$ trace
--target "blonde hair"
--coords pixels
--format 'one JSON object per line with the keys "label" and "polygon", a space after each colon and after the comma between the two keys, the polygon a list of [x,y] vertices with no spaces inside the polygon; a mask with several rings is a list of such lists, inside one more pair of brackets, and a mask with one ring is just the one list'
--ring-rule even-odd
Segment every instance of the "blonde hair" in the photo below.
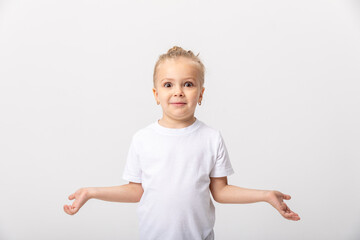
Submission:
{"label": "blonde hair", "polygon": [[199,64],[200,80],[200,82],[201,88],[204,84],[204,80],[205,68],[199,57],[198,58],[199,54],[195,55],[192,51],[189,50],[187,51],[180,47],[176,46],[174,46],[167,51],[167,53],[160,55],[155,65],[154,69],[153,78],[153,83],[155,88],[155,83],[155,79],[158,66],[163,62],[168,59],[175,59],[179,57],[185,57]]}

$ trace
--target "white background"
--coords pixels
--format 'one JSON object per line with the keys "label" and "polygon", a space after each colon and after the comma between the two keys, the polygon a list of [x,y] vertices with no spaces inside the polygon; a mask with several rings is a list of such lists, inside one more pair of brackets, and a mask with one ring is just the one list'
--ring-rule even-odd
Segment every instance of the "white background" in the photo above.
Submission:
{"label": "white background", "polygon": [[266,203],[244,204],[216,204],[215,236],[217,240],[254,239],[360,239],[360,233],[360,126],[360,2],[347,0],[265,1],[124,1],[63,1],[16,1],[2,0],[0,4],[0,240],[45,239],[138,239],[137,203],[116,203],[91,200],[73,217],[63,213],[63,205],[69,203],[67,196],[80,187],[121,185],[127,183],[121,178],[131,138],[135,131],[161,118],[161,108],[156,103],[151,92],[153,67],[159,55],[175,45],[198,52],[207,69],[203,105],[197,108],[195,116],[208,125],[220,130],[224,138],[235,172],[229,179],[229,184],[256,189],[276,189],[293,196],[288,205],[303,218],[298,223],[286,220]]}

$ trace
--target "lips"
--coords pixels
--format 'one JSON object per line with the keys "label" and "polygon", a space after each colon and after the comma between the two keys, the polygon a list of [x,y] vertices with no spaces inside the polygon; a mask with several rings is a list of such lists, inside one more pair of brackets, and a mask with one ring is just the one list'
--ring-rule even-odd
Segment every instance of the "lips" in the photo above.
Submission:
{"label": "lips", "polygon": [[182,106],[186,104],[186,103],[181,102],[177,102],[175,103],[171,103],[172,105],[177,106]]}

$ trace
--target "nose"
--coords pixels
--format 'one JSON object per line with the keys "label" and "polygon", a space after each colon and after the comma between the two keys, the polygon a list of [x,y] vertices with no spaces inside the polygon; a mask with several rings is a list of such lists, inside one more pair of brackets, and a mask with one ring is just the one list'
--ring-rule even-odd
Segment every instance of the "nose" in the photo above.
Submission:
{"label": "nose", "polygon": [[177,86],[179,87],[174,88],[174,96],[183,96],[184,95],[183,90],[181,86]]}

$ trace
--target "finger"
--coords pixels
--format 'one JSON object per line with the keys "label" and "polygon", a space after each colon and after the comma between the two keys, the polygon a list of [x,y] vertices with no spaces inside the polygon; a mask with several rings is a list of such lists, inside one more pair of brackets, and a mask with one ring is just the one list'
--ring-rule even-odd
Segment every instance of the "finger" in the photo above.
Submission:
{"label": "finger", "polygon": [[286,200],[290,200],[291,198],[291,196],[286,194],[283,194],[283,198]]}
{"label": "finger", "polygon": [[64,210],[67,214],[72,215],[72,213],[70,211],[70,206],[68,205],[64,205]]}
{"label": "finger", "polygon": [[72,194],[68,197],[69,200],[73,200],[75,198],[75,194],[74,193]]}
{"label": "finger", "polygon": [[72,205],[67,205],[65,208],[67,213],[70,215],[74,215],[78,210],[78,208],[76,207],[70,206]]}
{"label": "finger", "polygon": [[71,210],[72,215],[73,214],[77,213],[79,208],[77,207],[72,207]]}
{"label": "finger", "polygon": [[292,220],[296,218],[296,216],[294,214],[290,213],[285,213],[284,212],[283,217],[289,220]]}
{"label": "finger", "polygon": [[300,219],[299,215],[296,213],[292,211],[291,212],[292,216],[297,217]]}
{"label": "finger", "polygon": [[300,217],[298,215],[294,214],[295,215],[291,215],[289,219],[289,220],[293,220],[296,221],[300,220]]}
{"label": "finger", "polygon": [[294,221],[300,220],[300,218],[298,214],[292,211],[291,211],[288,213],[281,214],[284,215],[282,216],[289,220],[296,220]]}
{"label": "finger", "polygon": [[292,211],[290,211],[286,213],[286,215],[291,216],[298,216],[298,214]]}

